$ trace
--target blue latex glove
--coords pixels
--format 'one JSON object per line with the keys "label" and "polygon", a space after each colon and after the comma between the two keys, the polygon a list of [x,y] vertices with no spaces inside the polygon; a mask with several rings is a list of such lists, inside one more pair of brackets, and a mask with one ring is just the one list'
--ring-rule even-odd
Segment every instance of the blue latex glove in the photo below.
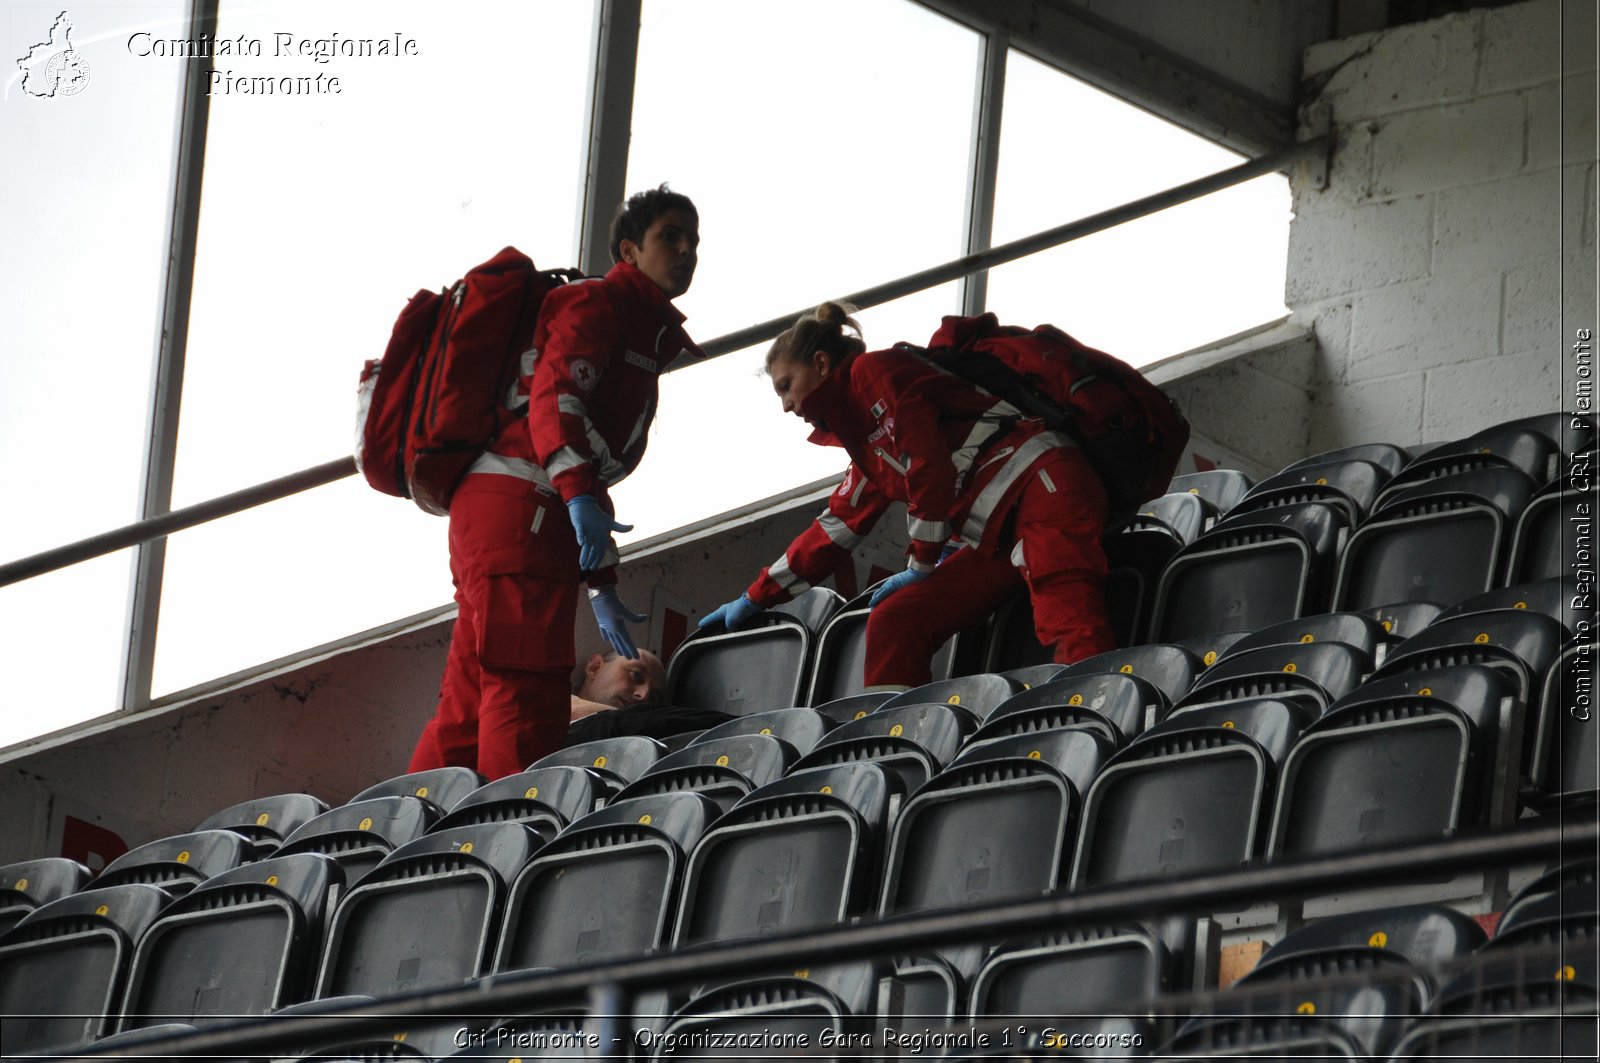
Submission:
{"label": "blue latex glove", "polygon": [[702,629],[719,623],[730,631],[741,627],[763,610],[746,595],[742,594],[739,598],[723,605],[701,619],[697,625]]}
{"label": "blue latex glove", "polygon": [[615,652],[628,659],[639,659],[639,653],[627,629],[627,622],[642,623],[649,619],[647,615],[633,612],[622,602],[615,584],[589,589],[590,603],[602,635]]}
{"label": "blue latex glove", "polygon": [[933,573],[908,567],[907,569],[890,577],[882,582],[873,593],[869,601],[869,607],[875,607],[888,597],[899,590],[928,578]]}
{"label": "blue latex glove", "polygon": [[586,572],[593,571],[600,567],[601,562],[610,543],[611,533],[615,531],[632,531],[632,526],[619,523],[601,508],[596,497],[589,495],[581,495],[567,501],[569,516],[580,547],[579,569]]}

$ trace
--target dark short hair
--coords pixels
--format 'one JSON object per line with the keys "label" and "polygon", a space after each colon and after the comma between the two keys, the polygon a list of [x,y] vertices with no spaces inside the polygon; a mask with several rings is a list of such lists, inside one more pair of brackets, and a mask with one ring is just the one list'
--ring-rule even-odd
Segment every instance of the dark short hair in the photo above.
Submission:
{"label": "dark short hair", "polygon": [[657,187],[633,194],[619,207],[611,222],[609,249],[613,262],[621,262],[621,242],[626,239],[638,245],[642,244],[645,233],[662,214],[674,209],[684,210],[698,220],[698,213],[692,201],[685,195],[670,190],[665,182]]}

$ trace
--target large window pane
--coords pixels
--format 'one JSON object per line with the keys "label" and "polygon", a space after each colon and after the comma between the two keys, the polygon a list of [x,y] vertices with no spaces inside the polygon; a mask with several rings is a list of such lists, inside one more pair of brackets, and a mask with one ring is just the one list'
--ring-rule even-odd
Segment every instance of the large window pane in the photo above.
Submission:
{"label": "large window pane", "polygon": [[[171,25],[187,4],[157,4],[71,8],[7,5],[0,20],[0,48],[6,61],[0,110],[0,333],[0,482],[4,483],[0,563],[135,521],[152,362],[157,337],[179,74],[175,66],[142,61],[123,45],[137,27]],[[125,554],[0,591],[0,656],[31,667],[10,667],[1,745],[117,709],[117,634],[123,626],[129,567]]]}
{"label": "large window pane", "polygon": [[[643,12],[628,181],[629,191],[665,182],[693,197],[701,213],[701,262],[692,290],[678,302],[692,335],[705,339],[960,256],[978,41],[975,34],[904,0],[835,0],[806,4],[752,4],[729,0],[646,0]],[[804,424],[783,414],[759,368],[764,348],[667,377],[652,445],[637,476],[615,492],[621,518],[637,525],[633,538],[659,532],[842,470],[844,454],[804,445]],[[931,335],[940,315],[959,308],[953,284],[863,316],[869,345]]]}
{"label": "large window pane", "polygon": [[[451,590],[445,539],[448,521],[425,514],[406,503],[377,494],[361,480],[348,479],[175,534],[169,540],[153,687],[158,697],[450,602]],[[374,529],[381,529],[383,542],[373,542]]]}
{"label": "large window pane", "polygon": [[[1088,343],[1140,364],[1203,344],[1284,315],[1283,284],[1290,206],[1286,180],[1271,174],[1217,194],[992,270],[988,290],[989,307],[1006,320],[1028,325],[1050,320]],[[1013,240],[1238,164],[1241,157],[1014,51],[1009,56],[995,213],[995,243]]]}
{"label": "large window pane", "polygon": [[0,589],[0,656],[4,671],[5,690],[0,715],[0,747],[114,712],[119,708],[119,681],[131,551],[122,551]]}
{"label": "large window pane", "polygon": [[[552,268],[574,262],[593,19],[591,3],[373,4],[351,1],[303,6],[225,2],[218,36],[263,41],[263,54],[217,61],[235,79],[213,97],[174,494],[180,506],[329,460],[351,450],[356,380],[363,360],[381,354],[394,318],[414,289],[440,287],[510,243]],[[156,667],[157,695],[449,601],[445,523],[353,480],[177,537],[170,544]],[[306,41],[402,40],[399,56],[276,56],[279,34]],[[239,79],[315,77],[339,77],[341,92],[261,95],[238,92]],[[485,42],[515,40],[515,56],[485,62]]]}

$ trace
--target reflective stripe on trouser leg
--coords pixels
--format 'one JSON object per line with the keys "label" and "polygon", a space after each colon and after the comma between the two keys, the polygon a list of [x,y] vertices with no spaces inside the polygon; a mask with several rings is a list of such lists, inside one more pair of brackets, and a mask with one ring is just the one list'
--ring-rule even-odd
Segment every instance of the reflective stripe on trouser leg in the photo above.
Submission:
{"label": "reflective stripe on trouser leg", "polygon": [[903,588],[872,609],[867,620],[864,678],[865,686],[919,686],[931,681],[930,660],[952,635],[982,622],[1022,585],[1021,577],[1005,557],[982,557],[972,549],[958,551],[937,567],[929,578]]}
{"label": "reflective stripe on trouser leg", "polygon": [[1116,647],[1104,597],[1107,563],[1101,543],[1107,507],[1105,493],[1096,473],[1078,449],[1055,450],[1035,469],[1018,502],[1016,520],[1017,548],[1011,552],[1029,586],[1037,635],[1041,643],[1052,648],[1056,663],[1070,663]]}

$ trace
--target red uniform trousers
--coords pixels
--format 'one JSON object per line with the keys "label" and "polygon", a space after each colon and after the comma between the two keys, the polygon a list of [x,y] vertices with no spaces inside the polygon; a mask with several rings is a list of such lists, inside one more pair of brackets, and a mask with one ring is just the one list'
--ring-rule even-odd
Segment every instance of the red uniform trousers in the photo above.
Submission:
{"label": "red uniform trousers", "polygon": [[867,686],[918,686],[931,681],[930,660],[949,637],[984,620],[1025,584],[1032,600],[1037,636],[1042,644],[1053,647],[1053,660],[1065,664],[1116,648],[1103,596],[1107,565],[1101,542],[1107,511],[1106,495],[1097,474],[1078,448],[1069,447],[1052,450],[1030,469],[1010,518],[1011,523],[992,556],[964,548],[940,563],[929,578],[899,590],[870,611],[867,624],[864,681]]}
{"label": "red uniform trousers", "polygon": [[575,664],[574,627],[580,580],[576,539],[560,496],[542,493],[531,483],[507,475],[469,474],[453,496],[450,509],[449,549],[458,612],[434,718],[426,726],[410,761],[411,772],[445,766],[467,766],[492,780],[522,771],[535,760],[564,746],[570,715],[571,673]]}

